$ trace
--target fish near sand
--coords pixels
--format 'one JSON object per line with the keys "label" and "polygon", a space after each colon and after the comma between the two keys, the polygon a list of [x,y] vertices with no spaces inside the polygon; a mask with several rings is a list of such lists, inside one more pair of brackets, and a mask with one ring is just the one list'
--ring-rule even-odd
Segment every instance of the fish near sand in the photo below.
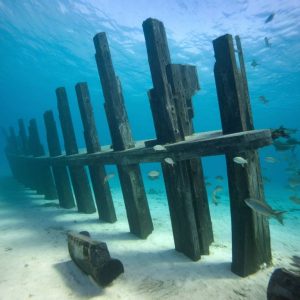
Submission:
{"label": "fish near sand", "polygon": [[246,163],[247,165],[247,160],[242,157],[234,157],[233,160],[235,163],[240,164],[243,168],[245,165]]}
{"label": "fish near sand", "polygon": [[271,13],[267,18],[265,21],[265,23],[268,23],[272,21],[275,15],[274,13]]}
{"label": "fish near sand", "polygon": [[248,207],[249,206],[253,211],[257,212],[257,213],[269,218],[272,217],[276,219],[279,223],[283,225],[283,214],[287,212],[285,211],[276,211],[271,208],[268,204],[253,198],[248,198],[244,200]]}

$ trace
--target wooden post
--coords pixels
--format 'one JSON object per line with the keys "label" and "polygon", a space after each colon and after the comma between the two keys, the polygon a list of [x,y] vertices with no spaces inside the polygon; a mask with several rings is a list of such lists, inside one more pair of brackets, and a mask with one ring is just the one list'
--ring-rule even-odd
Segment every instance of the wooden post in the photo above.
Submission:
{"label": "wooden post", "polygon": [[[252,150],[239,153],[230,152],[226,154],[226,158],[229,188],[231,211],[232,235],[232,271],[238,275],[244,277],[257,271],[263,263],[270,264],[271,260],[270,235],[269,230],[268,219],[256,213],[247,206],[244,201],[247,198],[254,198],[264,202],[264,194],[260,166],[257,151]],[[231,35],[224,35],[213,41],[215,55],[216,61],[214,70],[222,124],[224,134],[239,132],[253,129],[253,122],[251,113],[249,100],[244,89],[245,85],[237,68],[234,51],[233,40]],[[244,168],[240,165],[233,162],[233,157],[240,156],[246,159],[248,163]]]}
{"label": "wooden post", "polygon": [[[88,213],[94,213],[96,210],[92,195],[92,192],[89,184],[87,175],[85,171],[84,166],[69,166],[69,169],[74,192],[79,212]],[[59,114],[59,117],[63,134],[66,155],[72,155],[78,153],[78,149],[72,120],[69,105],[65,88],[61,87],[56,89],[57,102]]]}
{"label": "wooden post", "polygon": [[[105,33],[98,33],[94,38],[94,43],[96,51],[96,60],[105,100],[104,106],[112,139],[112,143],[114,151],[122,150],[134,147],[134,143],[131,132],[125,107],[120,80],[118,78],[115,73],[112,62],[109,47]],[[142,238],[146,238],[153,230],[153,225],[150,213],[140,169],[139,165],[135,164],[126,166],[119,165],[117,166],[121,184],[130,230],[130,232]]]}
{"label": "wooden post", "polygon": [[[73,194],[67,170],[65,166],[53,166],[52,169],[58,197],[59,201],[61,207],[66,208],[72,208],[75,206]],[[46,133],[48,146],[50,156],[54,157],[62,155],[61,151],[56,124],[54,119],[53,112],[49,110],[44,113],[44,120],[46,129]]]}
{"label": "wooden post", "polygon": [[[154,88],[149,93],[149,98],[155,125],[157,138],[157,142],[161,144],[183,140],[185,135],[189,135],[193,133],[193,127],[191,121],[193,114],[191,102],[191,97],[199,87],[195,67],[191,66],[170,65],[171,63],[167,40],[163,23],[157,20],[150,18],[143,22],[143,27],[151,73]],[[183,253],[194,260],[200,259],[201,254],[209,254],[209,246],[213,240],[213,235],[201,162],[196,159],[191,160],[178,162],[173,167],[163,162],[162,166],[168,199],[175,245],[175,249]]]}
{"label": "wooden post", "polygon": [[23,119],[18,119],[19,133],[20,140],[21,144],[21,151],[23,154],[24,155],[29,155],[28,142],[28,138],[27,136],[25,127]]}
{"label": "wooden post", "polygon": [[[100,220],[111,223],[115,222],[117,220],[115,210],[109,185],[109,183],[106,179],[106,172],[103,164],[96,164],[94,165],[89,165],[89,169],[94,192],[97,207]],[[87,149],[87,153],[93,153],[101,151],[101,147],[98,138],[96,126],[94,118],[94,114],[91,102],[88,88],[87,83],[78,83],[75,87],[82,121],[84,129],[84,136],[86,144]]]}
{"label": "wooden post", "polygon": [[[52,174],[49,166],[31,164],[31,166],[27,164],[27,167],[32,169],[30,172],[35,179],[37,191],[38,194],[44,194],[46,200],[51,200],[56,199],[57,197],[56,189],[54,183]],[[46,155],[44,149],[40,141],[38,129],[37,124],[35,119],[31,119],[29,123],[29,138],[28,143],[31,154],[35,157],[39,157]]]}

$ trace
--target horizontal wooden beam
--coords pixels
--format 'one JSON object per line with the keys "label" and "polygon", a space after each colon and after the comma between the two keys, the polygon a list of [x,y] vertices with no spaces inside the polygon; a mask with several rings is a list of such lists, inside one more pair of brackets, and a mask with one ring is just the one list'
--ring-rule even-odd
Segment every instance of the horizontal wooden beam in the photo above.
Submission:
{"label": "horizontal wooden beam", "polygon": [[13,155],[12,156],[34,160],[39,163],[54,165],[90,165],[98,163],[105,164],[119,164],[124,165],[149,162],[161,162],[167,157],[172,158],[175,162],[190,159],[197,157],[209,156],[226,154],[228,152],[237,151],[237,152],[260,148],[272,144],[271,130],[267,129],[255,130],[223,135],[221,131],[213,131],[196,134],[190,136],[186,136],[184,141],[177,142],[163,145],[166,150],[158,151],[151,147],[145,147],[145,141],[141,141],[136,143],[134,148],[118,151],[114,151],[108,146],[102,147],[102,151],[89,154],[85,153],[81,153],[67,156],[63,155],[52,157],[36,157]]}

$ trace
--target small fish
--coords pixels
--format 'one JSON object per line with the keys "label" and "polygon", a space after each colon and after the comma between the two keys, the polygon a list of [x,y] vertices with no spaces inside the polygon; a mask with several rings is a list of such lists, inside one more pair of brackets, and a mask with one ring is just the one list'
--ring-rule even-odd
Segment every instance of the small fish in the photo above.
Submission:
{"label": "small fish", "polygon": [[242,157],[234,157],[233,160],[235,163],[242,165],[242,167],[246,166],[244,165],[247,164],[247,160]]}
{"label": "small fish", "polygon": [[152,148],[156,151],[167,151],[167,150],[164,146],[160,145],[156,145]]}
{"label": "small fish", "polygon": [[295,203],[300,205],[300,197],[297,196],[297,195],[293,195],[289,197],[289,200],[293,201]]}
{"label": "small fish", "polygon": [[262,95],[263,96],[259,96],[259,101],[263,103],[264,104],[270,103],[269,102],[269,101],[266,97]]}
{"label": "small fish", "polygon": [[276,151],[286,151],[294,149],[296,147],[293,145],[291,145],[284,142],[282,142],[278,140],[274,140],[273,143],[274,148],[275,146]]}
{"label": "small fish", "polygon": [[271,156],[267,156],[266,158],[265,156],[265,161],[269,163],[274,163],[278,162],[278,159],[275,158]]}
{"label": "small fish", "polygon": [[149,170],[148,175],[147,173],[149,179],[154,180],[159,178],[160,174],[158,171],[154,170],[150,171]]}
{"label": "small fish", "polygon": [[269,48],[271,47],[271,43],[269,41],[270,39],[266,37],[264,38],[265,46]]}
{"label": "small fish", "polygon": [[216,180],[223,181],[224,177],[223,179],[223,176],[219,175],[215,177]]}
{"label": "small fish", "polygon": [[283,214],[287,212],[285,211],[276,211],[271,208],[268,204],[263,202],[256,199],[250,198],[248,198],[244,200],[247,205],[254,211],[266,217],[272,217],[276,219],[279,223],[283,225]]}
{"label": "small fish", "polygon": [[254,69],[257,65],[260,65],[256,62],[257,61],[253,59],[251,63],[251,65]]}
{"label": "small fish", "polygon": [[168,157],[163,160],[168,164],[169,164],[173,167],[175,164],[175,163],[172,158]]}
{"label": "small fish", "polygon": [[268,23],[272,21],[275,15],[274,13],[271,13],[267,18],[265,21],[265,23]]}
{"label": "small fish", "polygon": [[293,188],[292,189],[297,187],[300,186],[300,175],[296,175],[288,178],[288,183],[289,187]]}
{"label": "small fish", "polygon": [[211,182],[206,181],[205,184],[207,187],[211,186],[212,185]]}
{"label": "small fish", "polygon": [[295,139],[296,138],[289,138],[286,140],[286,144],[293,146],[299,145],[300,143],[300,141]]}
{"label": "small fish", "polygon": [[223,190],[223,187],[219,185],[217,185],[214,190],[213,192],[215,193],[220,192]]}
{"label": "small fish", "polygon": [[212,196],[212,203],[217,206],[219,203],[219,201],[217,201],[221,198],[213,193]]}
{"label": "small fish", "polygon": [[114,173],[110,173],[106,175],[104,179],[104,185],[106,183],[116,175]]}

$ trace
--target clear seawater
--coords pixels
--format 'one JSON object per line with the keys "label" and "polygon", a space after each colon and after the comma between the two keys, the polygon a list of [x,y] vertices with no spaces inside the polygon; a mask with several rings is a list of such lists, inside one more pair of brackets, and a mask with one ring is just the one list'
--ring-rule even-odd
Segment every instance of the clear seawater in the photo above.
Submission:
{"label": "clear seawater", "polygon": [[[157,18],[165,24],[171,57],[173,63],[193,64],[197,66],[201,90],[192,98],[195,112],[194,127],[197,132],[221,129],[213,70],[214,60],[212,41],[225,33],[240,36],[243,48],[255,128],[276,128],[281,125],[299,130],[292,136],[300,141],[300,0],[291,1],[269,0],[236,0],[232,1],[214,0],[165,1],[127,0],[53,0],[49,1],[27,0],[0,0],[0,126],[17,128],[17,118],[23,118],[26,123],[32,118],[37,118],[42,143],[46,147],[45,132],[42,115],[48,108],[53,110],[58,124],[55,89],[61,86],[66,87],[79,147],[84,147],[83,132],[74,87],[76,83],[84,81],[88,83],[101,145],[110,144],[110,137],[103,106],[104,101],[94,56],[93,36],[99,32],[106,31],[116,73],[121,81],[130,124],[135,140],[154,138],[155,133],[147,93],[152,85],[142,27],[142,22],[149,17]],[[266,200],[276,208],[286,210],[300,207],[288,198],[292,195],[300,195],[300,186],[290,189],[287,179],[292,175],[285,170],[289,165],[299,170],[300,144],[293,151],[277,152],[272,145],[259,150],[263,174],[268,180],[265,185]],[[204,173],[211,185],[208,189],[209,199],[216,184],[224,186],[219,204],[228,208],[228,190],[226,180],[226,168],[224,156],[203,158]],[[162,193],[157,199],[166,202],[163,180],[151,181],[147,178],[147,171],[161,169],[158,164],[141,164],[147,192],[151,188]],[[9,176],[10,171],[3,153],[4,138],[0,135],[0,176]],[[212,217],[217,218],[222,212],[216,206],[211,205]],[[109,181],[113,189],[120,190],[119,181],[115,178]],[[295,211],[287,216],[288,222],[292,222],[300,212]],[[277,163],[268,163],[264,159],[267,155],[277,159]],[[275,16],[269,23],[264,22],[272,12]],[[264,96],[268,101],[267,105],[261,102],[259,96]],[[271,48],[265,44],[265,36],[270,40]],[[107,166],[108,172],[116,172],[113,166]],[[215,177],[220,175],[225,178],[221,183]],[[259,64],[255,68],[251,64],[253,59]],[[150,208],[156,203],[150,203]]]}

